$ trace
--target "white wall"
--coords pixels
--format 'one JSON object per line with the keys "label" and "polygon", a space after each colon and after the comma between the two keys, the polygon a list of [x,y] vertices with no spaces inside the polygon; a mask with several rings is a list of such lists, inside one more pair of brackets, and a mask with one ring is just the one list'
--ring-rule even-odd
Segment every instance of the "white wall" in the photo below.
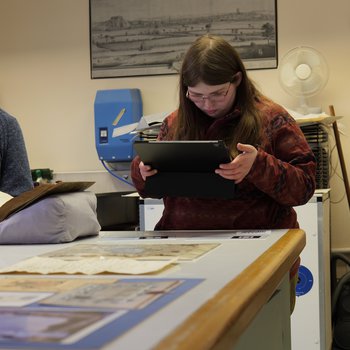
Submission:
{"label": "white wall", "polygon": [[[48,167],[57,172],[103,170],[98,160],[94,144],[93,107],[96,90],[100,89],[139,88],[142,94],[144,114],[148,114],[171,110],[176,106],[178,77],[174,75],[90,80],[89,27],[89,0],[0,0],[0,106],[18,118],[24,133],[32,168]],[[330,78],[325,89],[309,101],[311,105],[320,105],[327,113],[329,104],[334,104],[337,115],[344,116],[340,126],[346,135],[341,137],[347,166],[350,173],[349,146],[349,124],[350,106],[348,102],[350,74],[349,64],[350,50],[350,2],[346,0],[327,1],[323,0],[278,0],[278,49],[280,59],[288,50],[301,45],[311,46],[322,52],[330,66]],[[343,184],[335,175],[331,182],[332,191],[331,196],[333,202],[341,201],[332,205],[332,247],[350,247],[350,215]],[[278,81],[278,69],[249,71],[250,75],[265,93],[276,101],[292,108],[297,102],[282,90]]]}

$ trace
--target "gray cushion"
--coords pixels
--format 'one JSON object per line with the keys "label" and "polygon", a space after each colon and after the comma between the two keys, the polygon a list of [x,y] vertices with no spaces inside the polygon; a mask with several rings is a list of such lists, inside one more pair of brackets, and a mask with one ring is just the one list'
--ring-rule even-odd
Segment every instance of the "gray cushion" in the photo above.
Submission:
{"label": "gray cushion", "polygon": [[96,209],[97,207],[97,200],[94,193],[86,191],[68,193],[51,195],[42,199],[14,214],[0,223],[0,244],[25,244],[48,243],[60,243],[72,241],[79,237],[86,236],[97,235],[101,228],[97,219]]}

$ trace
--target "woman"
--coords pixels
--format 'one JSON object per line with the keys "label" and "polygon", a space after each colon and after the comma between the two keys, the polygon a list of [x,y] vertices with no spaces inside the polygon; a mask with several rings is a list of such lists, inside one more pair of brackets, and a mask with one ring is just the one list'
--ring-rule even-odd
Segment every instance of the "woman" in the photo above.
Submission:
{"label": "woman", "polygon": [[[165,119],[158,136],[158,140],[208,140],[223,139],[234,158],[231,163],[221,164],[215,173],[236,183],[236,194],[234,200],[222,199],[171,197],[164,197],[164,212],[155,230],[198,229],[267,229],[298,228],[298,223],[293,206],[305,204],[313,195],[315,188],[315,158],[302,132],[292,117],[280,106],[263,96],[255,87],[248,77],[242,61],[232,46],[220,37],[205,35],[196,40],[185,55],[180,74],[179,108]],[[132,178],[137,190],[142,197],[147,197],[144,188],[146,178],[155,174],[158,169],[152,169],[137,157],[132,162]]]}
{"label": "woman", "polygon": [[[313,195],[315,188],[315,177],[316,165],[314,156],[302,132],[292,117],[283,108],[260,93],[248,77],[242,61],[233,47],[220,37],[205,35],[195,41],[185,55],[180,74],[179,95],[179,108],[164,120],[158,138],[160,140],[224,140],[233,157],[231,163],[223,164],[214,172],[225,178],[232,180],[236,185],[234,199],[169,197],[164,197],[164,213],[155,227],[156,230],[202,230],[235,229],[287,229],[299,227],[293,206],[305,204]],[[158,170],[145,165],[138,156],[133,160],[131,174],[135,187],[141,196],[147,197],[144,188],[147,177],[154,175]],[[291,312],[294,308],[297,273],[300,259],[297,260],[290,271],[291,283]]]}

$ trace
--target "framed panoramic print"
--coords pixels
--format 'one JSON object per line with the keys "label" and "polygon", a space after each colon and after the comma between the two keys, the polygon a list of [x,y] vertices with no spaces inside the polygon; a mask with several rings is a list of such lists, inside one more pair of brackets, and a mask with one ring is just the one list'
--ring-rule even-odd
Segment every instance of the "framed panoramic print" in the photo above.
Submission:
{"label": "framed panoramic print", "polygon": [[104,78],[172,74],[178,73],[184,53],[190,45],[197,37],[206,33],[222,36],[236,48],[242,59],[247,69],[277,68],[277,0],[125,0],[90,0],[90,40],[91,78]]}

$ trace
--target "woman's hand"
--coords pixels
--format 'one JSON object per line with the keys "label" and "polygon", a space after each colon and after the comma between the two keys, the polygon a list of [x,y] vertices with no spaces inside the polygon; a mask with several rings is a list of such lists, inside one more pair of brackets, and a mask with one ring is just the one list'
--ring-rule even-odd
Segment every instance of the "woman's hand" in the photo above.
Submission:
{"label": "woman's hand", "polygon": [[139,167],[142,178],[145,181],[148,176],[152,176],[156,174],[157,172],[157,170],[156,169],[152,169],[151,166],[147,165],[145,165],[142,161],[139,163]]}
{"label": "woman's hand", "polygon": [[257,154],[257,149],[253,146],[248,144],[244,144],[238,143],[237,146],[238,151],[242,152],[229,163],[224,164],[220,164],[219,169],[215,169],[215,173],[227,179],[235,181],[236,184],[240,183],[246,176],[249,172],[256,158]]}

